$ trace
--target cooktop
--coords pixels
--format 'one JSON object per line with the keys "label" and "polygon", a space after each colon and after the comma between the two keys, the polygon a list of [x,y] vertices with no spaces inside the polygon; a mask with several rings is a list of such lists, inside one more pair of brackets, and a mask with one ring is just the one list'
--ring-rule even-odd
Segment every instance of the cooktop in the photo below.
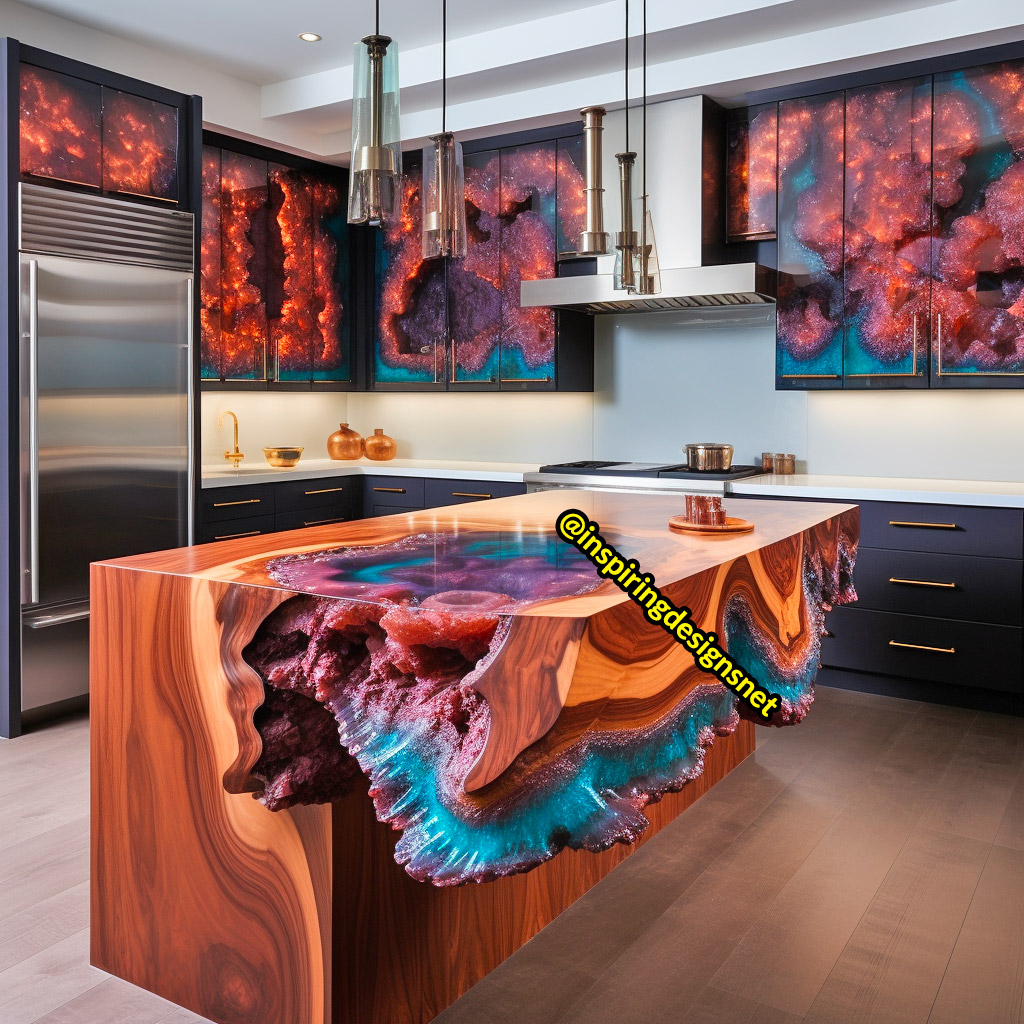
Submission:
{"label": "cooktop", "polygon": [[685,464],[662,464],[589,460],[546,465],[540,468],[541,473],[580,475],[633,476],[640,477],[659,477],[680,479],[691,478],[695,479],[722,480],[738,479],[763,473],[762,468],[751,465],[734,465],[728,470],[719,471],[711,470],[702,471],[691,469]]}

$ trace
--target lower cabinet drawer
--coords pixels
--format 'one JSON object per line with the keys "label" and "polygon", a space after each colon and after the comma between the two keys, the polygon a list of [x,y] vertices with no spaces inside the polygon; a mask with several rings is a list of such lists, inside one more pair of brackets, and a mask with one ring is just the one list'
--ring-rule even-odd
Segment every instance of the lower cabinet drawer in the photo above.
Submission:
{"label": "lower cabinet drawer", "polygon": [[326,507],[334,507],[347,502],[354,502],[357,494],[361,493],[362,482],[360,477],[339,478],[335,477],[286,482],[276,485],[275,510],[278,514],[295,511]]}
{"label": "lower cabinet drawer", "polygon": [[826,627],[830,634],[822,640],[822,662],[823,666],[994,690],[1022,692],[1022,629],[1012,627],[843,607],[835,609],[826,616]]}
{"label": "lower cabinet drawer", "polygon": [[197,542],[204,543],[253,536],[274,532],[276,528],[274,515],[264,515],[244,518],[205,523],[199,526],[197,533]]}
{"label": "lower cabinet drawer", "polygon": [[280,513],[275,516],[275,527],[277,531],[291,530],[350,521],[352,517],[349,508],[319,508]]}
{"label": "lower cabinet drawer", "polygon": [[504,481],[462,480],[428,478],[424,482],[424,506],[429,508],[494,498],[526,494],[526,483]]}
{"label": "lower cabinet drawer", "polygon": [[865,501],[861,503],[861,524],[860,543],[868,547],[912,551],[927,551],[954,554],[970,554],[1021,559],[1024,552],[1024,515],[1021,509]]}
{"label": "lower cabinet drawer", "polygon": [[275,510],[273,484],[230,487],[210,488],[203,491],[200,498],[200,508],[201,518],[204,523],[273,514]]}
{"label": "lower cabinet drawer", "polygon": [[898,551],[861,547],[857,555],[854,578],[858,596],[857,610],[867,609],[933,617],[1020,626],[1022,611],[1022,562],[1014,559],[921,552]]}
{"label": "lower cabinet drawer", "polygon": [[395,505],[378,505],[371,506],[369,513],[365,518],[374,518],[399,514],[423,511],[418,507],[407,507]]}
{"label": "lower cabinet drawer", "polygon": [[365,507],[370,508],[376,505],[393,505],[401,507],[423,508],[424,478],[395,476],[365,476],[363,480]]}

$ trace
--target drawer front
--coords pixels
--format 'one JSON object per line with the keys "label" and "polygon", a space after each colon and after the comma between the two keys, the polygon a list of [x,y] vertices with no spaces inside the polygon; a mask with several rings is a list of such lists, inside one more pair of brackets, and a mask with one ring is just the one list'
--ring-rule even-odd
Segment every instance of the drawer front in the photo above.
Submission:
{"label": "drawer front", "polygon": [[857,556],[854,578],[858,596],[857,608],[1019,626],[1022,614],[1022,562],[1014,559],[918,552],[898,551],[861,547]]}
{"label": "drawer front", "polygon": [[276,531],[275,518],[272,514],[202,524],[197,531],[198,543],[204,543],[253,536]]}
{"label": "drawer front", "polygon": [[422,508],[424,501],[424,479],[414,477],[368,476],[363,478],[364,494],[364,504],[368,508],[378,505],[391,505],[405,507]]}
{"label": "drawer front", "polygon": [[984,508],[966,506],[878,502],[861,502],[861,528],[860,543],[867,547],[958,554],[971,554],[1020,559],[1024,556],[1024,511],[1018,509]]}
{"label": "drawer front", "polygon": [[200,501],[201,509],[201,518],[204,523],[267,515],[272,515],[275,511],[273,485],[254,485],[254,486],[214,488],[203,491]]}
{"label": "drawer front", "polygon": [[461,480],[427,478],[424,482],[425,499],[423,504],[428,508],[522,494],[526,493],[526,483],[501,481]]}
{"label": "drawer front", "polygon": [[406,513],[422,511],[420,507],[406,507],[394,505],[379,505],[370,506],[369,514],[364,518],[374,518]]}
{"label": "drawer front", "polygon": [[275,500],[275,512],[280,513],[342,505],[351,506],[357,494],[361,493],[361,477],[333,478],[293,481],[276,485]]}
{"label": "drawer front", "polygon": [[350,508],[346,507],[327,507],[315,509],[298,510],[286,512],[278,512],[275,517],[275,527],[278,531],[299,529],[317,526],[351,521]]}
{"label": "drawer front", "polygon": [[1011,627],[881,612],[858,608],[836,608],[826,616],[826,625],[831,635],[823,639],[821,663],[825,666],[994,690],[1022,692],[1022,629]]}

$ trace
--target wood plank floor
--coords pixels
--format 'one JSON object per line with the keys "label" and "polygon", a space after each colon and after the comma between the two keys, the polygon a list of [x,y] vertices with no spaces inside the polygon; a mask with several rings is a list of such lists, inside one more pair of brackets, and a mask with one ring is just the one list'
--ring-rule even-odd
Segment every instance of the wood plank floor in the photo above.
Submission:
{"label": "wood plank floor", "polygon": [[[1024,720],[826,688],[821,688],[810,718],[795,730],[759,730],[757,753],[438,1019],[438,1024],[677,1024],[869,1021],[997,1024],[1024,1021]],[[88,965],[88,725],[79,717],[0,745],[0,1024],[204,1024],[202,1019]]]}

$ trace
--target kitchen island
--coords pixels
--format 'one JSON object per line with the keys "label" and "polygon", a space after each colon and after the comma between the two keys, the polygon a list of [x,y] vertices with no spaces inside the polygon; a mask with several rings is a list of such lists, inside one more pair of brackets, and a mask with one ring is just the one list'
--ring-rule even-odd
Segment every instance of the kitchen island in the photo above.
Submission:
{"label": "kitchen island", "polygon": [[850,505],[732,500],[728,511],[755,523],[750,534],[679,536],[666,525],[681,503],[676,496],[560,490],[164,552],[93,565],[92,605],[92,963],[224,1024],[429,1021],[750,753],[757,714],[694,662],[694,656],[554,530],[563,509],[576,507],[678,607],[780,700],[771,724],[796,724],[810,709],[826,610],[850,599],[860,518]]}

